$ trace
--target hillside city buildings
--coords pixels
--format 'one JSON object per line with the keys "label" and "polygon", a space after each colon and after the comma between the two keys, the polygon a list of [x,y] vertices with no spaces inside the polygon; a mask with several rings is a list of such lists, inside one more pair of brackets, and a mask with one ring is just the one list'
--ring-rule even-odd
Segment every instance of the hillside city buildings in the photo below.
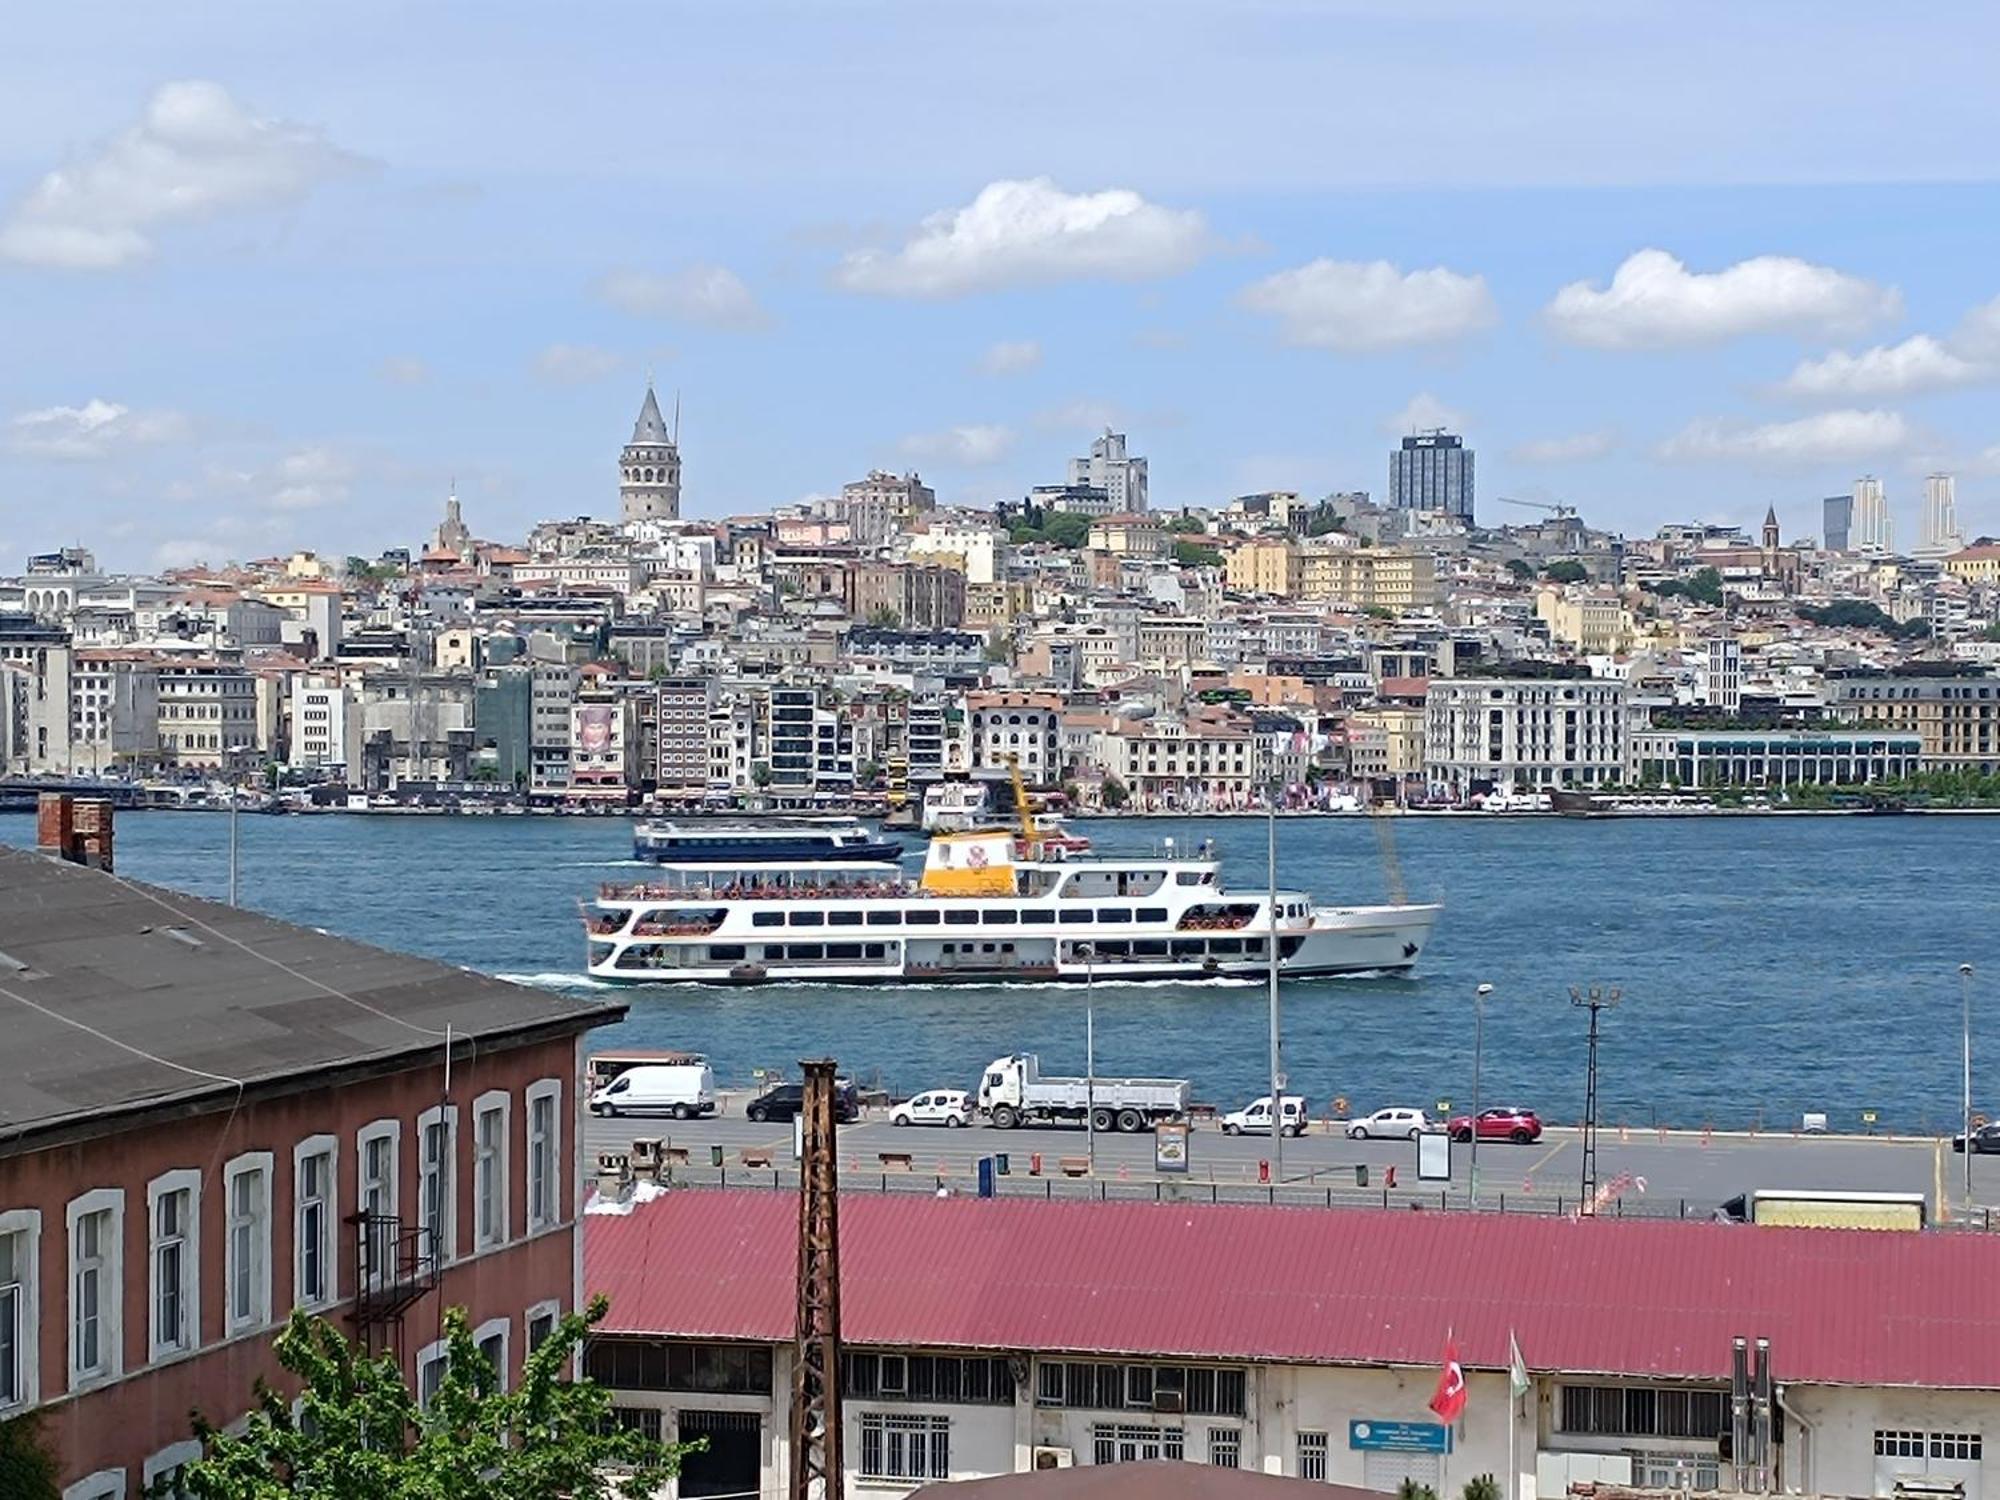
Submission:
{"label": "hillside city buildings", "polygon": [[1926,774],[2000,772],[2000,543],[1960,536],[1952,475],[1925,480],[1915,552],[1897,553],[1887,485],[1863,475],[1848,494],[1798,506],[1824,535],[1789,534],[1776,496],[1757,530],[1690,522],[1632,538],[1594,527],[1572,507],[1519,501],[1520,522],[1475,523],[1472,450],[1455,433],[1418,432],[1392,450],[1390,495],[1272,491],[1157,505],[1124,433],[1105,432],[1052,483],[993,509],[944,504],[920,474],[876,469],[764,514],[685,516],[677,431],[650,387],[600,500],[511,537],[487,538],[451,494],[432,529],[364,559],[289,553],[139,574],[107,572],[82,545],[40,553],[0,584],[0,767],[14,775],[147,781],[175,796],[210,782],[258,783],[336,807],[387,801],[511,800],[532,807],[899,807],[945,778],[1023,776],[1086,805],[1205,809],[1342,801],[1454,804],[1551,787],[1832,785]]}

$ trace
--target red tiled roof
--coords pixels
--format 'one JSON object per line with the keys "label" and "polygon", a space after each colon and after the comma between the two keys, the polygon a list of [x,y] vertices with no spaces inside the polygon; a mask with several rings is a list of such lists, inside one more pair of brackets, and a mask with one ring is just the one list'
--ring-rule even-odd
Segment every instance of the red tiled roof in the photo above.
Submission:
{"label": "red tiled roof", "polygon": [[[1727,1378],[1732,1337],[1769,1337],[1784,1380],[1824,1384],[2000,1389],[2000,1239],[1976,1233],[1801,1229],[1657,1221],[1140,1203],[1072,1203],[852,1194],[841,1198],[843,1333],[853,1343],[1349,1364],[1435,1364],[1449,1331],[1470,1367],[1505,1369],[1511,1329],[1532,1369],[1671,1378]],[[790,1193],[683,1189],[623,1214],[585,1218],[585,1288],[611,1299],[604,1331],[771,1341],[791,1338],[798,1206]]]}

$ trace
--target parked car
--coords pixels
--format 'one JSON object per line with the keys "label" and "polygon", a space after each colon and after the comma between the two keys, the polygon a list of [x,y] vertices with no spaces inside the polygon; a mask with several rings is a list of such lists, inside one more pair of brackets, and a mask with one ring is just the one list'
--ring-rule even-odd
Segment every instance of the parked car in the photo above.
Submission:
{"label": "parked car", "polygon": [[1421,1134],[1441,1128],[1420,1109],[1403,1107],[1388,1107],[1350,1121],[1345,1130],[1349,1139],[1400,1138],[1416,1139]]}
{"label": "parked car", "polygon": [[681,1064],[633,1066],[618,1074],[612,1081],[591,1095],[588,1107],[599,1116],[614,1117],[624,1114],[664,1113],[679,1121],[710,1114],[716,1109],[713,1072],[706,1062]]}
{"label": "parked car", "polygon": [[[800,1115],[803,1104],[803,1084],[782,1084],[770,1089],[750,1102],[744,1111],[751,1122],[783,1121],[788,1122]],[[860,1118],[859,1098],[851,1084],[838,1084],[835,1091],[834,1112],[837,1123],[852,1123]]]}
{"label": "parked car", "polygon": [[[1249,1133],[1268,1134],[1271,1129],[1270,1095],[1259,1097],[1243,1108],[1224,1115],[1221,1120],[1221,1129],[1225,1134],[1234,1135]],[[1298,1096],[1286,1096],[1283,1104],[1284,1134],[1296,1137],[1304,1133],[1307,1120],[1305,1099]]]}
{"label": "parked car", "polygon": [[889,1118],[891,1126],[939,1125],[949,1128],[960,1128],[966,1125],[972,1113],[967,1094],[957,1090],[934,1090],[916,1095],[892,1108]]}
{"label": "parked car", "polygon": [[1542,1123],[1534,1111],[1512,1107],[1498,1107],[1482,1110],[1476,1118],[1468,1115],[1455,1117],[1448,1124],[1448,1133],[1454,1141],[1469,1142],[1474,1138],[1475,1127],[1480,1140],[1506,1140],[1523,1144],[1538,1140],[1543,1132]]}
{"label": "parked car", "polygon": [[[1990,1123],[1973,1128],[1971,1140],[1971,1148],[1974,1154],[2000,1154],[2000,1123]],[[1962,1133],[1953,1137],[1953,1150],[1962,1154],[1966,1149],[1966,1139]]]}

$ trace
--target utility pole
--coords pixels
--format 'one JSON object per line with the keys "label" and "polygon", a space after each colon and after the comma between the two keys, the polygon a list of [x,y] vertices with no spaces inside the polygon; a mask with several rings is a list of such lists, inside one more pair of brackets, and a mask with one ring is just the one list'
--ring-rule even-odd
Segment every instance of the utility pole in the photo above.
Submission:
{"label": "utility pole", "polygon": [[1086,942],[1077,945],[1075,950],[1083,957],[1085,965],[1086,989],[1086,1109],[1087,1153],[1090,1175],[1095,1178],[1095,1118],[1094,1085],[1095,1060],[1094,1051],[1094,945]]}
{"label": "utility pole", "polygon": [[1963,1193],[1965,1210],[1968,1220],[1971,1216],[1973,1199],[1972,1080],[1970,983],[1974,966],[1963,962],[1959,967],[1962,1009],[1962,1109]]}
{"label": "utility pole", "polygon": [[1470,1207],[1478,1208],[1478,1151],[1480,1135],[1481,1077],[1483,1054],[1483,1006],[1494,987],[1489,983],[1480,983],[1475,990],[1475,1056],[1471,1116],[1471,1143],[1468,1192]]}
{"label": "utility pole", "polygon": [[1267,961],[1269,1002],[1269,1061],[1271,1096],[1273,1184],[1283,1183],[1284,1093],[1286,1081],[1282,1065],[1279,988],[1279,951],[1276,808],[1279,788],[1275,779],[1271,785],[1267,801],[1267,865],[1270,928]]}
{"label": "utility pole", "polygon": [[843,1490],[838,1244],[838,1193],[835,1127],[835,1061],[805,1060],[801,1123],[799,1247],[788,1500],[840,1500]]}
{"label": "utility pole", "polygon": [[1589,1010],[1586,1096],[1582,1140],[1582,1156],[1579,1213],[1588,1214],[1594,1211],[1592,1205],[1598,1185],[1597,1156],[1598,1121],[1598,1062],[1599,1018],[1601,1010],[1615,1007],[1622,997],[1622,991],[1615,987],[1607,989],[1594,985],[1585,990],[1571,986],[1570,995],[1572,1006]]}
{"label": "utility pole", "polygon": [[240,769],[238,775],[232,778],[229,785],[228,826],[228,903],[232,908],[238,906],[238,804],[240,796]]}

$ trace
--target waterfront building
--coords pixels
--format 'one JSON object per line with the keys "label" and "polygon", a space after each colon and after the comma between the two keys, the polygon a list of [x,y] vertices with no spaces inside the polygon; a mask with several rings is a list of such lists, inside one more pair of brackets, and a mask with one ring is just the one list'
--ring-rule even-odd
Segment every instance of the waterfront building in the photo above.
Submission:
{"label": "waterfront building", "polygon": [[1639,784],[1692,788],[1737,787],[1775,790],[1801,786],[1850,786],[1910,777],[1920,769],[1923,741],[1917,733],[1823,730],[1773,730],[1739,732],[1655,729],[1634,731],[1631,754]]}
{"label": "waterfront building", "polygon": [[1729,715],[1737,713],[1741,705],[1743,669],[1742,643],[1733,636],[1720,636],[1707,640],[1699,665],[1697,696],[1699,702]]}
{"label": "waterfront building", "polygon": [[681,502],[681,459],[677,444],[677,430],[670,431],[663,418],[650,382],[631,436],[619,459],[621,515],[626,522],[679,519]]}
{"label": "waterfront building", "polygon": [[1863,476],[1855,481],[1852,499],[1852,522],[1850,539],[1854,550],[1869,554],[1886,555],[1894,553],[1893,526],[1882,481],[1872,476]]}
{"label": "waterfront building", "polygon": [[1983,775],[2000,773],[2000,680],[1975,667],[1942,673],[1842,670],[1829,674],[1827,697],[1830,716],[1841,722],[1878,730],[1915,732],[1921,740],[1921,769],[1928,771],[1968,771]]}
{"label": "waterfront building", "polygon": [[1431,784],[1459,799],[1486,792],[1513,794],[1557,787],[1588,788],[1618,783],[1626,779],[1627,684],[1617,681],[1583,678],[1492,678],[1432,679],[1426,689],[1426,771]]}
{"label": "waterfront building", "polygon": [[1474,451],[1464,446],[1463,439],[1440,428],[1408,435],[1390,455],[1389,482],[1390,505],[1396,510],[1435,512],[1470,525],[1475,514]]}
{"label": "waterfront building", "polygon": [[1058,753],[1063,700],[1059,693],[1001,691],[969,693],[964,703],[970,722],[969,743],[973,770],[1005,770],[1012,759],[1017,760],[1023,779],[1032,785],[1051,785],[1064,769]]}
{"label": "waterfront building", "polygon": [[653,685],[657,700],[656,721],[656,756],[652,776],[659,796],[681,800],[699,800],[708,788],[710,769],[710,719],[718,696],[714,679],[700,676],[666,676]]}
{"label": "waterfront building", "polygon": [[[1772,1493],[1980,1496],[1984,1429],[2000,1421],[2000,1379],[1985,1351],[2000,1334],[2000,1307],[1982,1276],[1992,1251],[1980,1233],[1898,1233],[1519,1214],[1431,1213],[855,1193],[841,1197],[844,1492],[897,1496],[937,1482],[1161,1457],[1393,1493],[1409,1482],[1452,1496],[1478,1475],[1497,1475],[1506,1500],[1562,1500],[1576,1486],[1686,1494],[1751,1488],[1754,1469],[1737,1470],[1751,1434],[1767,1439]],[[770,1494],[787,1473],[798,1213],[790,1195],[742,1189],[677,1191],[586,1220],[584,1286],[611,1304],[586,1356],[586,1373],[609,1389],[621,1422],[710,1445],[682,1468],[682,1493]],[[1733,1340],[1766,1339],[1780,1394],[1767,1424],[1753,1418],[1732,1455],[1731,1374]],[[1448,1346],[1458,1354],[1467,1391],[1461,1421],[1447,1428],[1428,1407]],[[1509,1388],[1516,1357],[1526,1390]]]}
{"label": "waterfront building", "polygon": [[288,764],[295,769],[344,772],[359,768],[361,757],[361,719],[356,688],[337,675],[301,673],[292,678],[290,700],[290,732]]}
{"label": "waterfront building", "polygon": [[629,800],[637,785],[639,765],[639,736],[634,702],[609,682],[595,679],[579,690],[571,710],[570,770],[566,796],[573,799],[621,803]]}
{"label": "waterfront building", "polygon": [[0,667],[15,669],[11,686],[15,707],[1,761],[8,770],[42,773],[74,770],[74,756],[70,741],[73,698],[73,641],[68,628],[30,614],[0,613]]}
{"label": "waterfront building", "polygon": [[1086,488],[1103,492],[1107,508],[1102,514],[1145,512],[1148,508],[1148,472],[1146,458],[1129,456],[1126,435],[1108,428],[1093,441],[1088,455],[1069,460],[1067,485],[1072,489]]}
{"label": "waterfront building", "polygon": [[125,648],[79,650],[75,652],[72,671],[71,762],[78,773],[99,774],[131,769],[157,760],[159,752],[159,660],[150,652]]}
{"label": "waterfront building", "polygon": [[[38,1000],[8,1016],[0,1188],[0,1421],[33,1412],[67,1497],[133,1496],[198,1453],[190,1413],[224,1425],[252,1409],[260,1381],[287,1399],[297,1385],[277,1364],[270,1343],[295,1306],[326,1317],[370,1350],[392,1352],[413,1387],[436,1382],[444,1353],[434,1334],[444,1305],[462,1306],[509,1384],[561,1313],[579,1306],[578,1179],[580,1036],[625,1011],[505,983],[466,969],[384,951],[23,850],[0,848],[0,947]],[[50,843],[76,852],[87,809],[72,804],[43,823]]]}
{"label": "waterfront building", "polygon": [[1955,508],[1955,477],[1949,473],[1937,472],[1926,476],[1917,556],[1940,556],[1956,552],[1964,546],[1964,538],[1958,527]]}
{"label": "waterfront building", "polygon": [[259,748],[256,682],[241,666],[210,658],[163,658],[158,668],[159,742],[162,760],[177,766],[212,770],[245,766]]}

